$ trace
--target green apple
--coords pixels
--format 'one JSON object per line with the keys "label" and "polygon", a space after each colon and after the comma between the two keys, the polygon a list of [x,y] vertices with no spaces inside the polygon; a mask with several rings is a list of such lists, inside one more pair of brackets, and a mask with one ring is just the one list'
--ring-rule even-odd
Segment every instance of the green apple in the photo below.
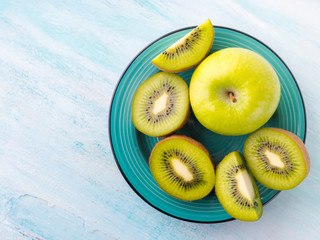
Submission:
{"label": "green apple", "polygon": [[271,117],[275,111],[280,101],[280,83],[277,74],[269,62],[260,55],[250,50],[239,48],[227,48],[216,52],[207,57],[195,70],[192,76],[190,84],[190,101],[193,112],[201,124],[210,130],[219,134],[228,135],[241,135],[251,133],[266,123]]}

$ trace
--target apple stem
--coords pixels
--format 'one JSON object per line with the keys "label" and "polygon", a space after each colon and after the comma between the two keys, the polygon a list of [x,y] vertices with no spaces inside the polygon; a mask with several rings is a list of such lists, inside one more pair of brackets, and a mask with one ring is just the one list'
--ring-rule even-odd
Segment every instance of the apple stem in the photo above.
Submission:
{"label": "apple stem", "polygon": [[237,102],[237,99],[235,98],[233,93],[231,92],[229,92],[229,96],[232,102],[235,103]]}

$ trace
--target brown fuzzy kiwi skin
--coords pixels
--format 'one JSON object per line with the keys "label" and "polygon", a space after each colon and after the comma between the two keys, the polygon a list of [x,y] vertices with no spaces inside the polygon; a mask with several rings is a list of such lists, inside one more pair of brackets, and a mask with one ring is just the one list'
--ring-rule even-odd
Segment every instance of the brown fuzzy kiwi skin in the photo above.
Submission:
{"label": "brown fuzzy kiwi skin", "polygon": [[303,154],[306,164],[307,170],[306,178],[309,173],[311,164],[310,157],[304,143],[303,142],[298,136],[291,132],[283,129],[270,127],[268,128],[285,134],[295,141],[298,145]]}
{"label": "brown fuzzy kiwi skin", "polygon": [[213,28],[213,37],[210,45],[205,55],[196,63],[188,67],[180,69],[174,70],[170,71],[172,70],[167,70],[162,68],[157,65],[152,61],[151,61],[154,66],[161,70],[165,72],[174,73],[178,73],[192,68],[196,66],[202,62],[203,60],[208,54],[211,49],[214,39],[215,34],[214,27]]}
{"label": "brown fuzzy kiwi skin", "polygon": [[159,144],[164,141],[171,139],[181,139],[186,141],[194,145],[202,150],[207,154],[210,159],[214,168],[214,164],[207,149],[204,146],[204,145],[190,137],[183,135],[179,134],[175,134],[168,137],[161,139],[154,147],[150,155],[149,160],[149,166],[150,164],[151,157],[152,155],[154,150],[157,146]]}

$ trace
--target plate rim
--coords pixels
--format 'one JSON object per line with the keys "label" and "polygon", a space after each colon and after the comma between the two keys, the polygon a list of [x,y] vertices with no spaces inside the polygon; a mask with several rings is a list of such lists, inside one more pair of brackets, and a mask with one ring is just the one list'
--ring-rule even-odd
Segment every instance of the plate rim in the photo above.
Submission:
{"label": "plate rim", "polygon": [[[114,159],[121,174],[125,180],[134,192],[145,202],[155,209],[165,214],[166,215],[183,221],[195,223],[210,224],[227,222],[235,220],[235,218],[228,219],[219,221],[206,221],[194,220],[180,217],[169,213],[163,210],[152,204],[139,193],[130,182],[127,177],[124,173],[122,169],[116,156],[112,141],[111,130],[111,120],[112,108],[114,101],[115,96],[121,81],[123,77],[126,73],[135,60],[147,49],[152,45],[158,41],[174,33],[186,30],[195,28],[197,26],[191,26],[182,28],[172,31],[161,36],[150,43],[140,51],[136,55],[130,62],[125,69],[118,80],[112,95],[111,101],[109,106],[108,125],[109,141]],[[304,137],[302,141],[305,143],[307,132],[307,120],[306,109],[303,97],[299,86],[295,78],[290,69],[287,65],[278,54],[267,45],[255,37],[251,36],[251,35],[244,32],[233,28],[216,25],[213,25],[214,28],[219,28],[233,31],[244,35],[253,39],[261,44],[273,53],[283,64],[287,69],[289,73],[294,81],[299,93],[301,100],[303,108],[305,124],[305,130]],[[275,195],[271,197],[268,201],[263,204],[265,206],[273,200],[281,191],[278,191]]]}

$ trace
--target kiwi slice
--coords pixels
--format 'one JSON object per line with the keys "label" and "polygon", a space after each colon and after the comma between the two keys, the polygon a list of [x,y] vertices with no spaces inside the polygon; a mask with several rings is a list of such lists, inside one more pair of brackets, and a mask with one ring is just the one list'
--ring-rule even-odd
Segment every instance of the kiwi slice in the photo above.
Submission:
{"label": "kiwi slice", "polygon": [[132,118],[134,126],[143,133],[150,136],[158,137],[170,134],[184,126],[188,119],[190,110],[188,86],[184,79],[176,74],[171,73],[159,72],[148,79],[138,88],[133,99],[132,108]]}
{"label": "kiwi slice", "polygon": [[246,221],[257,221],[262,215],[263,211],[262,204],[258,188],[252,174],[248,170],[244,158],[240,152],[236,151],[227,155],[219,164],[216,171],[216,180],[215,191],[218,199],[226,211],[233,217],[239,220]]}
{"label": "kiwi slice", "polygon": [[214,186],[215,180],[215,175],[214,166],[211,160],[209,153],[203,145],[192,138],[182,135],[173,135],[163,139],[156,144],[151,154],[149,161],[151,172],[160,188],[170,195],[178,199],[186,201],[191,201],[203,198],[211,192]]}
{"label": "kiwi slice", "polygon": [[201,62],[207,54],[211,48],[213,42],[214,36],[214,29],[211,22],[208,18],[205,22],[198,26],[189,33],[180,39],[152,60],[153,64],[160,69],[167,72],[180,72],[191,68],[195,66]]}
{"label": "kiwi slice", "polygon": [[305,146],[301,139],[291,132],[277,128],[262,128],[251,134],[247,139],[244,146],[244,153],[249,168],[256,179],[263,185],[269,188],[277,190],[286,190],[291,189],[300,184],[307,175],[310,169],[310,159]]}

